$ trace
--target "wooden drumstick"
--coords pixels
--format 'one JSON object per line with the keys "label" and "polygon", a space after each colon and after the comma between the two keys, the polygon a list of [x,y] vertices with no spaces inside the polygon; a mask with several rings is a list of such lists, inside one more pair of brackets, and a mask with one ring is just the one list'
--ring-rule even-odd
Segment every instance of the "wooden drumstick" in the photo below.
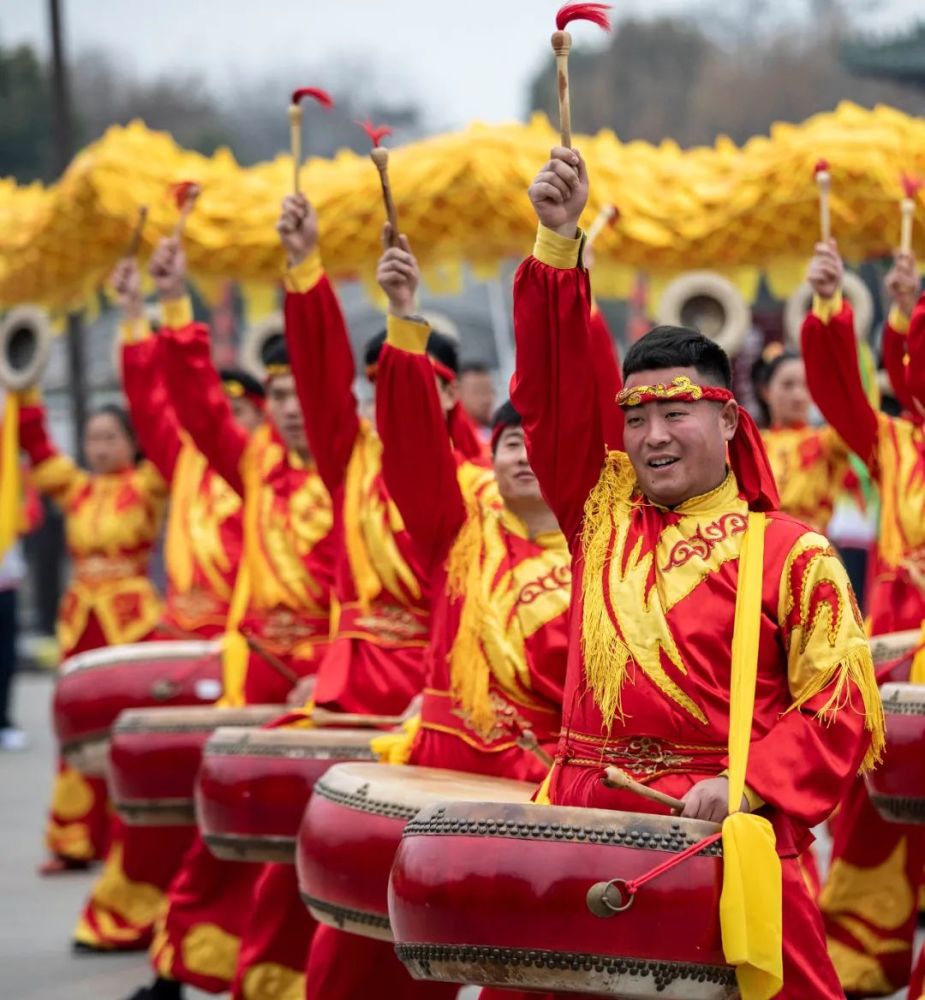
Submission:
{"label": "wooden drumstick", "polygon": [[399,716],[373,715],[334,712],[315,707],[312,711],[311,721],[316,727],[345,726],[360,728],[396,727],[402,724],[403,719]]}
{"label": "wooden drumstick", "polygon": [[900,203],[901,215],[901,228],[900,251],[906,253],[912,253],[912,237],[917,195],[924,182],[919,179],[904,174],[901,179],[904,195]]}
{"label": "wooden drumstick", "polygon": [[600,3],[569,3],[558,10],[556,17],[556,30],[551,37],[551,44],[555,55],[559,112],[560,136],[561,145],[571,149],[571,124],[568,67],[568,58],[572,43],[571,35],[565,29],[568,24],[577,20],[591,21],[609,32],[611,27],[607,12],[612,5]]}
{"label": "wooden drumstick", "polygon": [[371,140],[372,146],[370,156],[378,171],[381,183],[382,195],[388,221],[391,227],[390,246],[394,247],[399,245],[399,230],[397,214],[391,189],[388,171],[388,150],[381,146],[381,140],[393,133],[389,126],[374,126],[370,119],[365,122],[357,122]]}
{"label": "wooden drumstick", "polygon": [[619,210],[614,204],[606,204],[600,210],[588,230],[585,237],[585,248],[592,246],[600,234],[606,227],[615,223],[619,217]]}
{"label": "wooden drumstick", "polygon": [[172,186],[175,201],[180,213],[172,233],[172,238],[178,241],[182,239],[187,220],[201,192],[201,187],[194,181],[184,181]]}
{"label": "wooden drumstick", "polygon": [[818,190],[819,198],[820,236],[822,242],[827,244],[831,237],[831,222],[829,196],[830,195],[831,179],[828,162],[824,159],[820,159],[814,169],[814,175]]}
{"label": "wooden drumstick", "polygon": [[539,743],[535,734],[532,730],[526,729],[522,729],[519,734],[516,741],[519,748],[531,752],[547,767],[551,767],[554,762],[554,757],[547,752]]}
{"label": "wooden drumstick", "polygon": [[301,100],[305,97],[310,97],[323,107],[329,109],[334,106],[334,102],[328,93],[318,88],[304,87],[293,91],[288,111],[290,127],[290,141],[293,164],[293,193],[298,195],[300,191],[299,177],[302,159],[301,138],[302,113]]}
{"label": "wooden drumstick", "polygon": [[684,808],[684,803],[680,800],[636,781],[619,768],[609,765],[605,770],[604,784],[610,787],[621,788],[669,808],[680,813]]}
{"label": "wooden drumstick", "polygon": [[139,249],[142,236],[148,213],[148,207],[145,205],[140,205],[138,212],[138,217],[130,239],[123,257],[135,257]]}

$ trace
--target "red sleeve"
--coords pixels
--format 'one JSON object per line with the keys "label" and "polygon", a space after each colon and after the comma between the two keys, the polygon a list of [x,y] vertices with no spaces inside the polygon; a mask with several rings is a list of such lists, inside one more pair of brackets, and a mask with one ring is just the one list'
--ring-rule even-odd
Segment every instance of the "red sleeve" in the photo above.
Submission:
{"label": "red sleeve", "polygon": [[882,347],[883,365],[888,374],[896,399],[904,410],[908,412],[914,412],[914,405],[907,381],[905,360],[906,354],[906,338],[888,322],[884,325]]}
{"label": "red sleeve", "polygon": [[31,465],[35,467],[59,454],[48,434],[47,430],[44,407],[40,405],[23,405],[20,410],[19,417],[19,442],[21,447],[28,455]]}
{"label": "red sleeve", "polygon": [[235,421],[228,401],[211,359],[208,329],[205,325],[193,323],[175,330],[161,330],[159,337],[165,338],[163,352],[165,359],[164,368],[169,395],[174,402],[179,421],[212,467],[239,495],[243,495],[243,483],[240,470],[240,463],[248,441],[248,435]]}
{"label": "red sleeve", "polygon": [[909,408],[910,412],[916,414],[920,413],[920,407],[917,403],[925,408],[925,294],[919,299],[910,319],[907,345],[909,357],[909,364],[906,372],[909,391],[912,398],[912,404]]}
{"label": "red sleeve", "polygon": [[856,339],[851,308],[845,301],[840,310],[826,322],[813,312],[807,314],[802,327],[802,349],[810,392],[823,415],[851,450],[871,467],[875,459],[878,431],[877,416],[864,391],[858,361]]}
{"label": "red sleeve", "polygon": [[490,461],[490,451],[483,440],[479,437],[475,423],[460,403],[456,403],[450,412],[447,421],[448,428],[453,447],[461,458],[479,465],[488,465]]}
{"label": "red sleeve", "polygon": [[377,426],[383,443],[383,474],[387,488],[422,559],[432,571],[444,560],[466,517],[465,505],[457,479],[457,465],[436,387],[433,367],[424,353],[414,353],[400,349],[387,342],[383,347],[378,366],[376,393]]}
{"label": "red sleeve", "polygon": [[529,256],[518,269],[514,287],[514,321],[516,348],[516,368],[511,385],[511,399],[523,420],[532,467],[566,537],[571,541],[579,530],[586,498],[599,478],[606,448],[597,394],[593,387],[593,356],[589,331],[590,291],[587,273],[579,267],[555,268]]}
{"label": "red sleeve", "polygon": [[167,483],[171,482],[182,445],[179,422],[167,391],[164,372],[166,350],[158,337],[150,336],[140,341],[122,346],[123,387],[128,403],[133,425],[143,452],[154,465]]}
{"label": "red sleeve", "polygon": [[319,281],[308,291],[301,293],[288,292],[285,301],[285,331],[290,360],[312,454],[323,482],[331,494],[344,483],[347,467],[359,430],[356,400],[353,391],[355,365],[346,325],[336,295],[326,276],[322,275]]}
{"label": "red sleeve", "polygon": [[589,330],[594,374],[597,386],[597,394],[603,426],[606,446],[609,450],[623,450],[623,413],[614,401],[622,386],[622,376],[615,344],[609,327],[603,314],[596,304],[592,304]]}

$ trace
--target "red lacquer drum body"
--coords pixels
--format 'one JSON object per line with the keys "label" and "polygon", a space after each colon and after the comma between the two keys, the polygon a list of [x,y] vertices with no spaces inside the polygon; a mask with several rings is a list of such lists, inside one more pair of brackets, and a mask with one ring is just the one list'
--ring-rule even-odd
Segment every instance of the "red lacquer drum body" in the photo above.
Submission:
{"label": "red lacquer drum body", "polygon": [[65,758],[72,766],[86,774],[104,776],[111,728],[122,711],[131,708],[211,704],[222,694],[220,646],[217,641],[188,641],[135,643],[89,651],[64,660],[55,690],[53,708],[55,732]]}
{"label": "red lacquer drum body", "polygon": [[113,729],[109,761],[109,787],[116,809],[125,823],[139,826],[190,825],[195,824],[194,792],[195,780],[207,739],[220,726],[259,726],[286,713],[285,705],[254,705],[239,708],[197,707],[129,710],[121,714]]}
{"label": "red lacquer drum body", "polygon": [[881,692],[886,725],[886,744],[882,763],[866,777],[871,802],[884,818],[893,822],[918,824],[925,823],[925,685],[891,683],[883,685]]}
{"label": "red lacquer drum body", "polygon": [[317,782],[299,831],[297,863],[301,895],[313,916],[319,921],[362,936],[391,940],[387,898],[389,874],[406,824],[423,806],[450,799],[527,802],[537,786],[520,782],[441,769],[380,764],[351,763],[334,766]]}
{"label": "red lacquer drum body", "polygon": [[205,842],[214,855],[231,860],[294,863],[299,826],[316,782],[331,766],[346,760],[376,761],[369,742],[377,734],[373,729],[283,728],[249,730],[219,728],[207,742],[196,786],[196,819]]}
{"label": "red lacquer drum body", "polygon": [[622,881],[636,878],[719,830],[713,823],[662,816],[531,804],[452,803],[425,808],[408,824],[393,866],[388,905],[398,955],[415,978],[548,991],[578,992],[637,1000],[656,996],[668,1000],[728,1000],[739,995],[734,970],[724,962],[718,911],[723,873],[720,843],[715,843],[641,886],[631,898],[622,889]]}

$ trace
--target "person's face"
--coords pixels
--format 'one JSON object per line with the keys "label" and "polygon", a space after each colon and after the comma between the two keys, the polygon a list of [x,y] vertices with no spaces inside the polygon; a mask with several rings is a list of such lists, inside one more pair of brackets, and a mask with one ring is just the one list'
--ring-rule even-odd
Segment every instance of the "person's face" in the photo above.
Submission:
{"label": "person's face", "polygon": [[794,358],[781,362],[776,368],[770,381],[764,391],[763,396],[770,412],[772,425],[785,427],[805,423],[808,417],[810,404],[810,397],[807,389],[804,362],[800,359]]}
{"label": "person's face", "polygon": [[453,408],[459,401],[460,396],[458,379],[451,382],[446,382],[438,376],[435,376],[439,396],[444,416],[447,416]]}
{"label": "person's face", "polygon": [[308,446],[303,417],[296,392],[294,378],[291,374],[274,376],[267,385],[266,406],[267,414],[277,429],[287,449],[304,456],[308,454]]}
{"label": "person's face", "polygon": [[[726,473],[726,445],[735,433],[738,420],[738,407],[733,399],[724,403],[700,400],[692,403],[666,400],[625,408],[624,446],[643,491],[650,500],[663,506],[674,507],[688,499],[707,493],[721,483]],[[635,373],[626,379],[626,388],[658,383],[666,384],[679,376],[686,376],[697,385],[702,378],[694,368],[679,367]]]}
{"label": "person's face", "polygon": [[505,504],[516,508],[518,503],[543,501],[538,482],[528,461],[524,435],[522,427],[506,427],[499,437],[493,457],[493,467],[500,494]]}
{"label": "person's face", "polygon": [[251,400],[244,396],[228,395],[229,404],[236,424],[250,434],[263,422],[263,412]]}
{"label": "person's face", "polygon": [[494,389],[490,373],[470,371],[462,374],[459,380],[459,397],[461,405],[477,423],[485,426],[490,423],[494,407]]}
{"label": "person's face", "polygon": [[85,425],[83,437],[83,449],[89,469],[96,474],[107,474],[117,472],[130,467],[133,463],[135,451],[134,443],[125,430],[118,418],[111,414],[103,412],[91,416]]}

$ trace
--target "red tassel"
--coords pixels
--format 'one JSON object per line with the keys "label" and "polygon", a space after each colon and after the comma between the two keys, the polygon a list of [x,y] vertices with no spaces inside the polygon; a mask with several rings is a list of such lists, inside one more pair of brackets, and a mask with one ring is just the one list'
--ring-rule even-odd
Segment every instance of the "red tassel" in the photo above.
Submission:
{"label": "red tassel", "polygon": [[607,31],[611,31],[611,23],[607,11],[611,10],[611,5],[602,3],[569,3],[560,8],[556,15],[556,28],[563,31],[570,22],[578,20],[590,21]]}
{"label": "red tassel", "polygon": [[334,106],[334,102],[330,95],[325,91],[318,88],[306,87],[293,90],[291,101],[292,104],[298,105],[304,97],[311,97],[324,108],[329,109]]}
{"label": "red tassel", "polygon": [[200,187],[197,182],[189,181],[182,181],[170,185],[170,192],[173,197],[177,209],[182,210],[188,199],[199,194]]}
{"label": "red tassel", "polygon": [[374,148],[379,147],[381,140],[392,134],[392,129],[387,126],[375,126],[368,118],[365,122],[357,121],[356,124],[360,126],[370,139]]}
{"label": "red tassel", "polygon": [[925,184],[923,180],[904,173],[901,178],[901,181],[905,197],[911,199],[915,199],[918,192]]}
{"label": "red tassel", "polygon": [[813,171],[814,177],[823,172],[828,172],[830,168],[828,161],[824,159],[819,159],[816,164]]}
{"label": "red tassel", "polygon": [[619,208],[614,204],[608,205],[609,215],[607,223],[609,227],[614,227],[621,218],[621,213]]}

